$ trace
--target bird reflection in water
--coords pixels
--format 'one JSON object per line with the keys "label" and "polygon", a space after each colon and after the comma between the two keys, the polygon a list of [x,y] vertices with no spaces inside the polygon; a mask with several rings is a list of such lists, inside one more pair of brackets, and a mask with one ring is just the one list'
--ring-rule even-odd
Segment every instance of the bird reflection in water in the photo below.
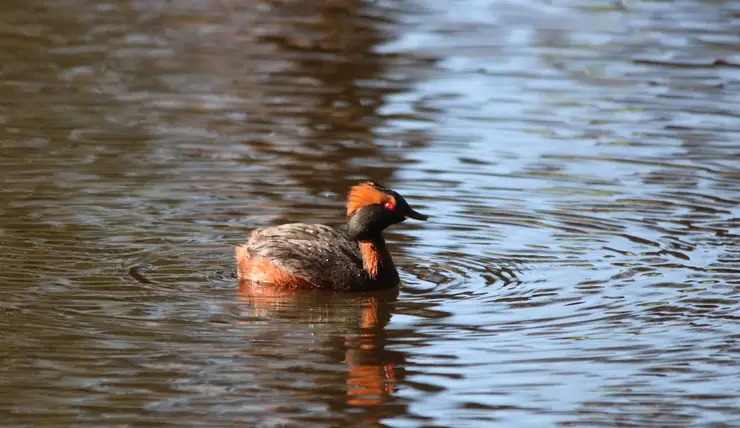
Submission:
{"label": "bird reflection in water", "polygon": [[[278,289],[272,286],[257,284],[247,281],[239,281],[239,295],[243,302],[249,304],[255,316],[296,324],[313,325],[321,324],[321,349],[328,347],[333,360],[347,363],[348,369],[343,384],[346,390],[342,407],[355,407],[376,406],[384,403],[393,395],[402,376],[405,357],[403,353],[386,350],[387,336],[385,329],[391,317],[391,310],[398,295],[398,288],[370,293],[339,293],[314,291]],[[334,386],[340,383],[340,379],[325,379]]]}
{"label": "bird reflection in water", "polygon": [[[393,361],[385,361],[378,357],[382,352],[386,341],[384,328],[390,319],[387,302],[381,302],[377,296],[368,296],[367,306],[363,309],[360,324],[360,333],[354,338],[348,338],[345,343],[347,347],[346,360],[349,367],[347,399],[347,403],[351,405],[374,405],[382,403],[385,397],[393,394],[396,381]],[[393,295],[394,300],[397,295],[397,291]]]}

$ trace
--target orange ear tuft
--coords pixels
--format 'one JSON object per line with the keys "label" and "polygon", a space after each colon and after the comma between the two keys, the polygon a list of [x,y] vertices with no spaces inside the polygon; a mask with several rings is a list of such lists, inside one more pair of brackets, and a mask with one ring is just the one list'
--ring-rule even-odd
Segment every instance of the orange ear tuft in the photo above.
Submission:
{"label": "orange ear tuft", "polygon": [[375,188],[374,184],[367,182],[351,187],[347,200],[347,217],[352,216],[356,211],[365,206],[375,204],[383,204],[390,200],[391,196]]}

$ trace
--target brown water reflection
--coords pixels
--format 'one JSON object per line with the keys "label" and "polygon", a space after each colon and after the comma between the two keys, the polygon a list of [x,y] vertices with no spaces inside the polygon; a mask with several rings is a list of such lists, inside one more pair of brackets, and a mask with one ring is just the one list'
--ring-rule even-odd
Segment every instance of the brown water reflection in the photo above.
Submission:
{"label": "brown water reflection", "polygon": [[[343,362],[347,364],[346,382],[347,386],[345,405],[359,407],[374,406],[386,403],[394,391],[395,382],[403,379],[404,354],[385,350],[386,336],[385,328],[391,318],[391,311],[398,295],[398,289],[379,292],[358,294],[342,294],[295,290],[277,290],[271,287],[240,280],[239,285],[240,297],[254,315],[273,320],[285,319],[289,322],[296,323],[317,322],[315,312],[319,313],[319,322],[324,322],[328,319],[341,319],[344,325],[342,329],[345,339],[342,343],[331,337],[326,342],[328,346],[336,346],[336,362]],[[386,414],[373,412],[362,418],[364,423],[379,422]]]}
{"label": "brown water reflection", "polygon": [[[714,426],[738,426],[740,258],[738,67],[738,3],[729,1],[563,2],[472,0],[453,2],[184,0],[176,2],[125,0],[31,0],[0,3],[0,419],[5,425],[245,426]],[[348,186],[370,177],[397,189],[435,219],[422,227],[410,223],[387,234],[404,285],[397,296],[350,294],[265,295],[252,287],[236,287],[232,250],[255,228],[297,220],[343,227],[343,198]],[[134,266],[152,283],[129,274]]]}

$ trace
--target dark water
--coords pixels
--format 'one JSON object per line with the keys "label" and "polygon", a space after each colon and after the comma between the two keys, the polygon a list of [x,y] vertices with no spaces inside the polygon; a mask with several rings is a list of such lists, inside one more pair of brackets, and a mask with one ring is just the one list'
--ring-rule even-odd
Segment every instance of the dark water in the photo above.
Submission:
{"label": "dark water", "polygon": [[[6,426],[449,426],[740,427],[740,310],[740,3],[729,1],[452,1],[448,2],[165,0],[10,0],[0,5],[0,422]],[[232,252],[252,228],[292,221],[343,224],[343,195],[351,184],[369,177],[393,187],[435,221],[397,226],[388,236],[405,285],[396,295],[324,294],[263,298],[237,294]],[[127,272],[137,266],[163,286],[139,282]]]}

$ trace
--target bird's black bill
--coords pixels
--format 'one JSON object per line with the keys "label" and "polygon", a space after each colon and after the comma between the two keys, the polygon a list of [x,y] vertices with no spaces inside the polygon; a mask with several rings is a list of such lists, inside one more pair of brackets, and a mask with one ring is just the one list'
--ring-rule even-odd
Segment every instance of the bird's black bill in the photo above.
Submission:
{"label": "bird's black bill", "polygon": [[425,221],[430,217],[427,216],[422,214],[415,211],[411,209],[407,215],[405,216],[408,218]]}

